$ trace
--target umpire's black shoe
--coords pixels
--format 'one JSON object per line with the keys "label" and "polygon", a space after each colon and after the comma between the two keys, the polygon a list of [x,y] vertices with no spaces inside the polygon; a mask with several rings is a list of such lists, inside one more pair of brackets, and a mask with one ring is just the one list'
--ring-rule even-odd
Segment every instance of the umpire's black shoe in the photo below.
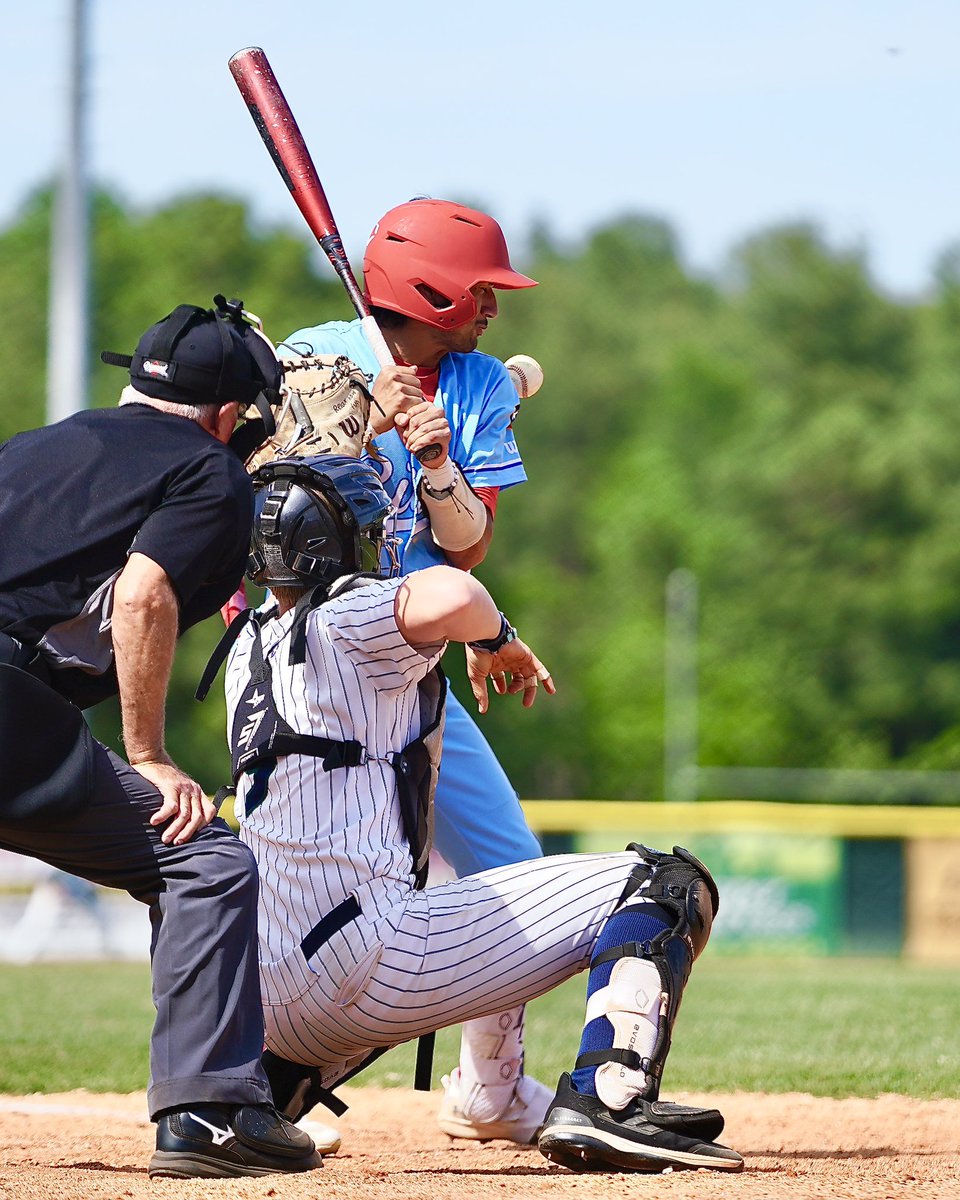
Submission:
{"label": "umpire's black shoe", "polygon": [[322,1159],[310,1137],[282,1117],[270,1105],[229,1105],[199,1104],[163,1114],[158,1121],[157,1148],[148,1168],[150,1176],[175,1178],[259,1176],[277,1173],[302,1172],[322,1166]]}
{"label": "umpire's black shoe", "polygon": [[685,1110],[680,1106],[633,1100],[622,1112],[608,1109],[597,1097],[578,1093],[573,1089],[569,1074],[560,1077],[557,1093],[538,1139],[538,1149],[550,1160],[575,1171],[620,1171],[661,1172],[668,1168],[681,1169],[705,1168],[733,1172],[743,1170],[743,1159],[737,1152],[689,1132],[698,1128],[707,1133],[722,1128],[722,1117],[714,1110]]}

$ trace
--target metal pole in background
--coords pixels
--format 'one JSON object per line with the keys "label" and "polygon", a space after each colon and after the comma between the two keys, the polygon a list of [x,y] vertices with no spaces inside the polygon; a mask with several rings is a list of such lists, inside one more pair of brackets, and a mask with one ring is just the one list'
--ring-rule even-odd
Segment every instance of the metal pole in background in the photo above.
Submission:
{"label": "metal pole in background", "polygon": [[696,576],[687,569],[675,569],[668,577],[666,583],[665,632],[664,767],[664,796],[667,801],[693,801],[698,797],[698,680],[697,655],[698,623],[698,586]]}
{"label": "metal pole in background", "polygon": [[88,189],[86,175],[85,109],[86,105],[86,32],[87,0],[69,0],[70,12],[69,31],[70,35],[67,138],[65,159],[55,198],[51,237],[47,364],[47,422],[52,423],[86,407],[88,374],[87,356],[89,251],[88,246]]}

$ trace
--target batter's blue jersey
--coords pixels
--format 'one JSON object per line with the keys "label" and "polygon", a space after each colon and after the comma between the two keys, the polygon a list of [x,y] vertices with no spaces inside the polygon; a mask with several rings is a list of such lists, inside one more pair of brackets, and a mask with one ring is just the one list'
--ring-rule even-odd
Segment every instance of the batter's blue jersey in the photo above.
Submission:
{"label": "batter's blue jersey", "polygon": [[[445,411],[452,433],[449,452],[473,488],[490,486],[505,488],[527,480],[510,424],[517,405],[517,392],[502,362],[477,350],[470,354],[448,353],[441,360],[435,402]],[[416,458],[407,451],[397,433],[392,430],[375,438],[382,460],[370,459],[396,509],[391,531],[400,541],[401,569],[404,574],[448,561],[432,539],[427,518],[417,503],[416,488],[422,470]],[[374,381],[380,368],[359,322],[332,322],[299,330],[286,338],[279,348],[281,355],[306,354],[345,354]]]}

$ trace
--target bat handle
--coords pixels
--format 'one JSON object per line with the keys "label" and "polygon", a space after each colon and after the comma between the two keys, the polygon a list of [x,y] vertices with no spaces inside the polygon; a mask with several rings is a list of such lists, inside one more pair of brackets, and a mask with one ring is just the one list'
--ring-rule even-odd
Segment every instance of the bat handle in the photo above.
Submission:
{"label": "bat handle", "polygon": [[396,365],[394,358],[373,315],[369,311],[361,313],[360,323],[367,340],[381,368],[392,365]]}
{"label": "bat handle", "polygon": [[[372,348],[380,366],[395,365],[395,361],[379,327],[374,317],[368,313],[361,318],[361,325]],[[432,443],[422,449],[416,456],[420,464],[426,464],[433,461],[443,453],[442,446],[438,443]]]}

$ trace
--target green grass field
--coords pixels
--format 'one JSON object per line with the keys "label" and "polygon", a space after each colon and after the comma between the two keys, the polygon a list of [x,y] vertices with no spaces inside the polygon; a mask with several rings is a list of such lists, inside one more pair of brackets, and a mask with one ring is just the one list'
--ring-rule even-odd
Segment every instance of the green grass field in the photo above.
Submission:
{"label": "green grass field", "polygon": [[[830,1097],[898,1092],[921,1098],[960,1096],[960,968],[914,967],[895,960],[711,958],[709,954],[695,969],[678,1023],[663,1091],[804,1091]],[[53,1092],[83,1087],[93,1091],[131,1091],[146,1087],[147,1044],[152,1018],[148,969],[143,965],[123,964],[0,966],[0,1093]],[[528,1070],[550,1084],[573,1063],[581,1027],[585,976],[581,976],[530,1005],[527,1042]],[[356,1081],[379,1085],[412,1086],[414,1051],[410,1044],[387,1053]],[[435,1078],[456,1063],[457,1032],[450,1029],[439,1034]]]}

